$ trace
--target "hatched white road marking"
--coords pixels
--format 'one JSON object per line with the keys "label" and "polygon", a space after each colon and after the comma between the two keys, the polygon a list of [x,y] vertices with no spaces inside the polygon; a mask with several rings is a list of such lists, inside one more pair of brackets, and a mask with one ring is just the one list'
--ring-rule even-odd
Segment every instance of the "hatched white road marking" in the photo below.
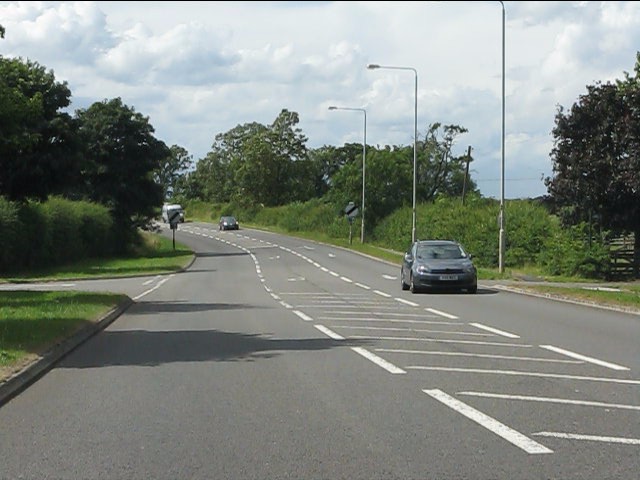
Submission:
{"label": "hatched white road marking", "polygon": [[[443,371],[467,373],[481,373],[502,375],[527,376],[545,378],[556,378],[572,380],[579,380],[588,381],[634,385],[640,385],[640,380],[621,379],[611,378],[597,377],[577,376],[561,374],[553,374],[534,372],[499,370],[473,369],[445,367],[415,366],[407,366],[406,369],[421,370]],[[359,338],[355,336],[351,338]]]}
{"label": "hatched white road marking", "polygon": [[420,305],[416,303],[402,298],[396,297],[395,300],[399,302],[403,303],[410,306],[417,307]]}
{"label": "hatched white road marking", "polygon": [[615,404],[600,402],[578,400],[544,397],[498,394],[492,393],[467,391],[469,392],[458,392],[458,395],[472,396],[486,398],[492,398],[510,400],[531,401],[535,402],[564,404],[573,405],[619,409],[636,410],[640,410],[640,406],[636,405]]}
{"label": "hatched white road marking", "polygon": [[560,363],[571,364],[582,364],[583,362],[572,360],[564,360],[550,359],[535,357],[524,357],[501,355],[468,353],[458,352],[426,351],[420,350],[398,349],[379,348],[375,350],[377,351],[393,353],[416,354],[450,356],[457,356],[483,358],[514,360],[538,362]]}
{"label": "hatched white road marking", "polygon": [[539,432],[532,435],[565,439],[578,440],[597,441],[602,442],[635,445],[640,445],[640,439],[617,437],[599,436],[553,432]]}
{"label": "hatched white road marking", "polygon": [[[452,343],[459,344],[468,344],[490,346],[495,346],[517,348],[531,348],[531,345],[515,344],[510,344],[495,342],[487,342],[464,340],[451,340],[441,339],[425,338],[403,337],[381,336],[372,336],[357,335],[350,337],[356,339],[379,340],[405,341],[416,342]],[[424,367],[416,366],[414,367],[407,367],[405,368],[423,369],[436,368],[434,367]]]}
{"label": "hatched white road marking", "polygon": [[553,453],[553,451],[498,421],[460,401],[440,390],[436,389],[430,390],[423,390],[423,392],[480,425],[530,454],[542,454]]}
{"label": "hatched white road marking", "polygon": [[598,365],[615,370],[622,370],[626,371],[630,370],[629,368],[600,360],[573,352],[549,345],[540,345],[541,348],[545,349],[568,356],[574,358],[582,360],[586,362]]}

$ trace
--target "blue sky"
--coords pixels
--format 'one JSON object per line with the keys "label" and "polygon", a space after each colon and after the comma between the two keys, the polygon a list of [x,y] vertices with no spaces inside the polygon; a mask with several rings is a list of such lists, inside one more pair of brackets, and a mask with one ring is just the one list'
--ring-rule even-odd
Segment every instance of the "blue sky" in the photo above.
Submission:
{"label": "blue sky", "polygon": [[[372,145],[413,145],[414,124],[414,73],[400,70],[366,70],[367,63],[414,68],[418,75],[418,131],[423,137],[430,123],[457,124],[469,130],[457,140],[454,154],[464,154],[469,145],[473,147],[471,173],[484,196],[499,198],[501,177],[502,47],[502,7],[499,1],[463,2],[0,2],[0,22],[6,29],[5,39],[0,41],[1,56],[29,58],[54,71],[57,80],[68,82],[72,95],[72,109],[85,108],[94,102],[117,97],[150,119],[159,140],[186,148],[196,160],[205,156],[218,134],[249,121],[270,124],[283,108],[298,112],[310,148],[363,141],[363,116],[357,112],[327,110],[330,105],[367,109],[367,144]],[[552,131],[558,105],[569,109],[590,84],[623,78],[624,72],[632,72],[640,42],[640,2],[505,2],[505,47],[505,198],[533,197],[547,193],[542,178],[551,174]]]}

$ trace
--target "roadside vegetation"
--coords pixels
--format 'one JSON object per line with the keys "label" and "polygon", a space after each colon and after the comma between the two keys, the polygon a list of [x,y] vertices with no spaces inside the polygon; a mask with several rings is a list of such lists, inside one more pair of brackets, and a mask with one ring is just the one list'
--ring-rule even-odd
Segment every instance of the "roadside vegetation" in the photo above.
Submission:
{"label": "roadside vegetation", "polygon": [[0,380],[19,366],[34,359],[90,322],[94,321],[125,299],[122,295],[103,293],[91,293],[62,291],[0,291]]}

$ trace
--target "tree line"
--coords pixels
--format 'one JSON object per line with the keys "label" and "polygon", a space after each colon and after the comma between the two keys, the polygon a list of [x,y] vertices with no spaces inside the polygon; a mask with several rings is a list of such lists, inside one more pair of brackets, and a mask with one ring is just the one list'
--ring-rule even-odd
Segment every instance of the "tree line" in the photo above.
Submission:
{"label": "tree line", "polygon": [[[105,204],[122,230],[133,235],[138,227],[148,225],[166,199],[179,199],[248,205],[278,206],[319,199],[334,206],[337,215],[350,200],[359,205],[362,188],[362,144],[308,148],[306,136],[299,127],[299,114],[283,108],[271,124],[245,123],[215,136],[209,152],[195,163],[189,152],[179,145],[168,146],[157,137],[148,118],[118,98],[98,100],[89,107],[69,113],[71,93],[67,83],[57,81],[52,71],[30,59],[0,57],[0,195],[10,202],[41,201],[53,195]],[[633,73],[624,72],[624,79],[589,86],[570,109],[558,108],[552,133],[554,144],[550,156],[554,173],[545,180],[548,192],[544,202],[566,227],[594,222],[597,232],[635,233],[636,253],[640,252],[640,56],[638,52]],[[470,156],[453,154],[457,142],[467,130],[460,125],[429,124],[417,140],[417,203],[434,202],[438,197],[481,196],[467,169]],[[366,223],[370,229],[395,210],[411,204],[413,184],[413,146],[398,145],[366,146]],[[0,39],[7,33],[0,25]],[[638,254],[634,265],[640,266]]]}

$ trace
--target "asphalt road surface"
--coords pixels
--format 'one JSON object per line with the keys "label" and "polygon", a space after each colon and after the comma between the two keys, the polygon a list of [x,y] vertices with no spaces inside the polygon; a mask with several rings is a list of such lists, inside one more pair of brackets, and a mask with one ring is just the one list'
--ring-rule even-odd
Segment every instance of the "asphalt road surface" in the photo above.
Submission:
{"label": "asphalt road surface", "polygon": [[51,479],[536,479],[640,479],[640,317],[506,292],[480,284],[478,293],[413,294],[400,288],[399,267],[333,247],[256,230],[218,231],[214,224],[181,224],[175,238],[195,249],[198,258],[186,273],[115,281],[71,282],[67,288],[117,291],[129,294],[136,302],[115,322],[64,358],[46,375],[0,408],[0,478]]}

